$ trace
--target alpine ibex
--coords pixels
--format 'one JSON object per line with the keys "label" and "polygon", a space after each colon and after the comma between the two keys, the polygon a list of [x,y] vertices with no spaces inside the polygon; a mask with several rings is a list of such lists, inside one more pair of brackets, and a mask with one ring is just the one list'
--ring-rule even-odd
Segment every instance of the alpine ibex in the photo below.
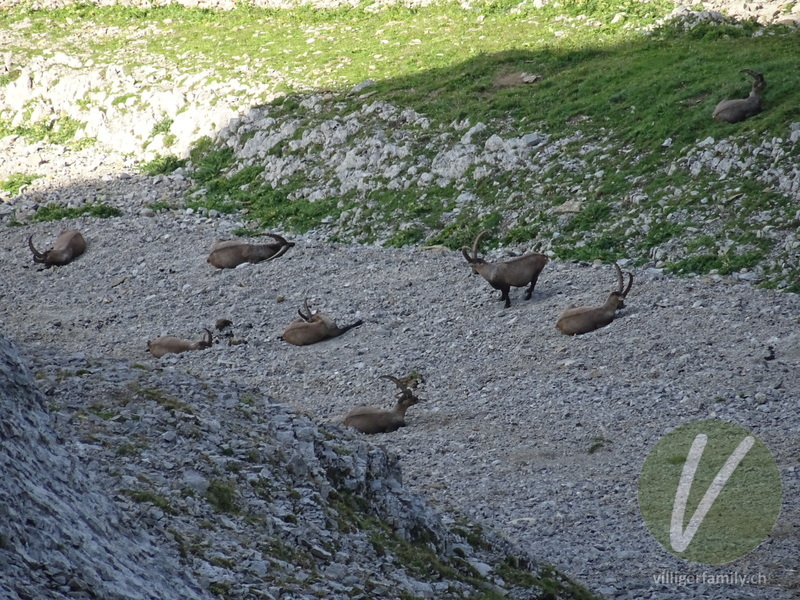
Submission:
{"label": "alpine ibex", "polygon": [[32,242],[33,235],[29,236],[28,243],[29,247],[33,254],[33,259],[35,263],[43,264],[47,267],[54,265],[66,265],[85,251],[86,247],[86,243],[81,233],[76,230],[64,230],[58,236],[52,248],[43,252],[37,251]]}
{"label": "alpine ibex", "polygon": [[618,281],[618,290],[612,291],[605,303],[601,306],[589,307],[571,307],[563,311],[559,317],[556,326],[564,335],[574,335],[587,333],[606,326],[613,321],[617,310],[625,307],[624,300],[632,285],[633,275],[629,273],[629,283],[623,292],[623,274],[618,264],[614,263]]}
{"label": "alpine ibex", "polygon": [[396,395],[397,401],[393,409],[389,410],[370,406],[360,406],[353,409],[344,417],[342,424],[347,427],[351,427],[365,434],[372,434],[393,432],[399,428],[406,426],[405,415],[408,408],[424,400],[417,397],[404,381],[390,375],[384,375],[380,377],[393,381],[400,390]]}
{"label": "alpine ibex", "polygon": [[744,69],[739,72],[748,73],[753,79],[752,87],[748,97],[743,99],[722,100],[715,108],[712,115],[712,119],[723,121],[730,123],[736,123],[742,121],[759,113],[763,110],[763,101],[762,94],[766,86],[766,82],[762,74],[749,69]]}
{"label": "alpine ibex", "polygon": [[336,337],[355,327],[362,325],[363,321],[359,320],[349,325],[342,327],[337,326],[334,320],[323,313],[317,312],[312,314],[306,298],[304,305],[306,315],[301,308],[298,312],[300,318],[293,321],[288,325],[281,337],[284,341],[299,346],[312,344],[330,338]]}
{"label": "alpine ibex", "polygon": [[274,259],[283,255],[287,250],[295,245],[277,234],[266,233],[277,241],[260,244],[252,244],[233,240],[229,241],[220,241],[214,244],[206,261],[217,268],[234,268],[246,262],[255,263]]}
{"label": "alpine ibex", "polygon": [[159,358],[169,353],[178,354],[188,351],[205,349],[211,347],[212,343],[212,334],[209,329],[205,329],[207,335],[201,340],[194,342],[171,336],[164,336],[148,342],[148,349],[154,357]]}
{"label": "alpine ibex", "polygon": [[496,262],[488,262],[477,256],[478,245],[481,238],[488,231],[483,231],[478,234],[473,243],[472,256],[469,255],[467,246],[462,248],[462,253],[467,261],[471,266],[473,273],[479,274],[495,289],[501,290],[502,294],[500,300],[505,300],[505,309],[511,306],[509,295],[510,287],[521,287],[530,284],[525,295],[525,300],[529,300],[542,270],[548,262],[548,258],[544,255],[536,253],[530,253]]}

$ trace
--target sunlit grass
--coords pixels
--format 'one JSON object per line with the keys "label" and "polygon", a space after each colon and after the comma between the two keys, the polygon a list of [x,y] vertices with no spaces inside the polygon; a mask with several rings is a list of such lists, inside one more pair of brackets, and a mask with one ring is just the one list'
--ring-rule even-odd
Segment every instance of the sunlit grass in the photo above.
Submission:
{"label": "sunlit grass", "polygon": [[[254,227],[306,231],[360,208],[358,226],[346,240],[391,244],[440,243],[456,248],[471,241],[478,229],[491,228],[486,245],[550,240],[552,249],[562,258],[615,260],[626,255],[642,265],[659,246],[673,244],[670,269],[679,273],[713,270],[724,273],[755,267],[775,249],[768,237],[754,238],[752,216],[771,210],[779,229],[795,222],[791,198],[765,190],[755,175],[767,162],[725,180],[707,171],[692,177],[686,169],[668,169],[701,139],[737,136],[739,144],[786,137],[789,124],[800,120],[800,73],[795,66],[800,34],[784,27],[760,28],[756,23],[654,26],[675,7],[671,1],[596,0],[553,2],[539,9],[517,0],[476,2],[469,10],[452,1],[421,8],[360,6],[335,9],[265,10],[243,5],[225,13],[173,5],[149,9],[74,5],[55,11],[16,9],[0,12],[0,26],[12,31],[24,26],[26,35],[12,50],[15,56],[35,56],[56,47],[99,66],[118,65],[127,73],[159,83],[195,81],[199,89],[214,83],[243,82],[236,96],[244,108],[265,104],[276,119],[300,119],[299,135],[323,121],[358,112],[366,100],[346,93],[356,84],[371,78],[370,101],[382,101],[423,114],[432,124],[428,130],[414,132],[414,153],[429,152],[428,142],[453,123],[490,123],[492,131],[508,137],[541,130],[556,140],[575,139],[561,148],[563,157],[583,160],[592,173],[603,173],[590,183],[583,172],[557,168],[536,177],[519,174],[425,190],[380,188],[307,202],[295,193],[310,184],[301,172],[283,181],[277,190],[263,180],[259,165],[239,166],[229,147],[215,147],[209,139],[197,141],[189,163],[172,155],[145,164],[145,172],[166,172],[188,164],[188,173],[204,191],[187,205],[238,213]],[[766,111],[735,126],[710,120],[711,109],[723,98],[746,97],[751,84],[740,68],[760,70],[767,76]],[[56,132],[36,126],[14,132],[59,140],[76,126],[70,122]],[[444,217],[465,189],[478,200],[454,216]],[[302,108],[306,95],[324,91],[333,91],[332,100],[316,102],[313,114]],[[550,210],[578,197],[583,211],[568,218]],[[269,151],[271,156],[286,157],[291,153],[285,141]],[[699,248],[690,247],[700,229],[711,241]],[[172,122],[165,117],[153,131],[167,134]],[[734,192],[744,194],[740,202],[724,203]],[[120,93],[117,102],[121,106],[132,96]],[[643,213],[652,218],[644,228],[639,218]],[[629,197],[634,191],[643,197],[634,203]],[[514,190],[522,199],[508,202]]]}

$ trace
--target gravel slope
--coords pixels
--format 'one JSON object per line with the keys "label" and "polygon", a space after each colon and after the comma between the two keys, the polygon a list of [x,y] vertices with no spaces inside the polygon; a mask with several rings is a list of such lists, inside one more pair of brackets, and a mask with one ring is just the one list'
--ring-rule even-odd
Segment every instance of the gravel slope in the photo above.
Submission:
{"label": "gravel slope", "polygon": [[[460,255],[442,248],[393,250],[322,243],[311,232],[277,262],[218,271],[204,261],[211,243],[238,224],[174,212],[159,215],[43,224],[7,229],[0,247],[0,328],[26,350],[83,353],[89,358],[113,357],[152,367],[164,366],[199,374],[208,380],[252,385],[320,421],[334,421],[358,403],[390,405],[394,390],[379,375],[418,372],[425,378],[419,394],[428,401],[409,410],[407,428],[371,439],[399,455],[406,485],[422,493],[437,507],[465,512],[610,598],[795,598],[799,592],[797,450],[800,440],[797,398],[800,387],[800,298],[711,278],[679,280],[637,271],[626,309],[610,327],[582,337],[566,338],[553,325],[565,305],[602,302],[614,279],[612,269],[553,261],[545,268],[532,300],[523,302],[521,289],[511,291],[512,308],[503,311],[497,292],[471,273]],[[785,500],[778,524],[767,541],[746,557],[717,568],[686,563],[665,552],[647,532],[637,506],[637,477],[647,453],[664,433],[685,422],[716,417],[747,427],[768,446],[781,468]],[[341,337],[311,347],[292,347],[277,338],[305,299],[343,323],[364,318],[365,324]],[[234,335],[249,340],[245,346],[220,343],[206,351],[154,359],[145,352],[147,340],[166,333],[196,340],[220,318],[232,319]],[[78,226],[90,243],[86,254],[68,267],[43,270],[32,264],[25,242],[32,233],[42,247],[65,226]],[[763,574],[768,583],[750,586],[657,584],[653,578],[664,571]],[[131,197],[151,193],[141,181],[128,180]]]}

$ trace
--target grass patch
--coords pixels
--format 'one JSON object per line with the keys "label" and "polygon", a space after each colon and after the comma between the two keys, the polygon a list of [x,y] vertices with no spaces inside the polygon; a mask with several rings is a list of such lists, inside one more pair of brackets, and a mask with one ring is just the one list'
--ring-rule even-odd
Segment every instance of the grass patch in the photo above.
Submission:
{"label": "grass patch", "polygon": [[89,216],[99,218],[108,218],[121,216],[124,213],[118,208],[102,203],[91,203],[75,208],[70,208],[61,206],[54,204],[49,204],[41,208],[35,213],[31,217],[33,221],[42,222],[46,222],[67,219],[73,219],[84,216]]}
{"label": "grass patch", "polygon": [[124,489],[120,492],[128,496],[134,501],[138,503],[148,503],[157,507],[166,513],[173,515],[178,513],[171,505],[167,499],[151,491],[141,490]]}
{"label": "grass patch", "polygon": [[193,414],[194,412],[191,406],[166,393],[162,390],[154,388],[143,388],[134,382],[127,385],[128,389],[135,394],[145,399],[154,401],[164,409],[172,413],[177,413]]}
{"label": "grass patch", "polygon": [[186,167],[187,160],[181,159],[174,155],[159,156],[155,158],[140,166],[141,172],[152,177],[160,174],[169,174],[180,168]]}
{"label": "grass patch", "polygon": [[174,122],[173,118],[166,117],[154,125],[154,126],[150,136],[154,136],[160,134],[168,134],[172,125]]}
{"label": "grass patch", "polygon": [[[360,530],[368,532],[370,543],[375,554],[385,560],[387,556],[393,557],[412,576],[423,581],[459,581],[478,590],[474,597],[486,600],[498,600],[503,597],[491,582],[480,575],[470,564],[456,554],[446,559],[437,549],[437,541],[429,530],[419,529],[410,532],[410,540],[398,535],[383,521],[367,512],[368,508],[365,499],[349,493],[333,492],[329,495],[334,520],[340,524],[340,530],[346,533]],[[539,594],[535,597],[544,599],[571,598],[578,600],[589,600],[595,597],[582,587],[574,583],[551,567],[528,565],[510,555],[498,569],[498,575],[511,584],[536,589]],[[480,532],[480,527],[455,527],[454,532],[465,537],[473,547],[486,549],[493,547]]]}
{"label": "grass patch", "polygon": [[41,176],[19,173],[12,173],[7,179],[0,181],[0,189],[1,189],[10,193],[12,197],[19,194],[21,188],[30,184]]}
{"label": "grass patch", "polygon": [[722,275],[729,275],[733,273],[754,268],[765,255],[760,249],[738,254],[698,254],[683,259],[667,266],[668,272],[676,274],[705,274],[714,271]]}
{"label": "grass patch", "polygon": [[77,131],[82,128],[85,124],[69,117],[63,116],[51,121],[42,121],[25,125],[18,125],[14,126],[7,122],[0,120],[0,138],[11,135],[23,136],[28,143],[43,142],[65,145],[73,141]]}
{"label": "grass patch", "polygon": [[231,514],[235,514],[239,512],[239,508],[235,502],[235,489],[229,484],[219,480],[212,480],[206,493],[206,497],[209,502],[216,511]]}

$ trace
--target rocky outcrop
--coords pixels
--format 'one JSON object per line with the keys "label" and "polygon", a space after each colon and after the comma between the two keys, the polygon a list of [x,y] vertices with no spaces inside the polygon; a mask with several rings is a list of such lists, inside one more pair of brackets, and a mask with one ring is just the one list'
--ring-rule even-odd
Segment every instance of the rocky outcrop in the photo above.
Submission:
{"label": "rocky outcrop", "polygon": [[390,598],[398,588],[414,598],[461,598],[489,589],[525,599],[535,590],[497,576],[495,569],[543,579],[560,589],[567,599],[584,593],[561,576],[541,568],[523,552],[491,534],[482,534],[465,520],[454,527],[403,486],[397,459],[364,439],[321,426],[253,390],[199,380],[183,373],[155,371],[114,361],[89,362],[83,354],[55,358],[35,355],[32,360],[41,393],[10,341],[0,337],[0,404],[3,413],[0,494],[4,514],[0,529],[0,564],[4,597],[35,598],[212,598],[219,594],[229,598]]}
{"label": "rocky outcrop", "polygon": [[71,597],[100,597],[117,600],[150,597],[212,598],[209,593],[202,590],[195,579],[181,568],[175,548],[166,549],[148,532],[136,527],[102,490],[106,473],[75,461],[72,450],[78,441],[65,442],[56,436],[43,398],[17,351],[6,338],[0,337],[0,434],[2,438],[0,492],[0,569],[4,577],[0,589],[5,597],[45,599]]}

